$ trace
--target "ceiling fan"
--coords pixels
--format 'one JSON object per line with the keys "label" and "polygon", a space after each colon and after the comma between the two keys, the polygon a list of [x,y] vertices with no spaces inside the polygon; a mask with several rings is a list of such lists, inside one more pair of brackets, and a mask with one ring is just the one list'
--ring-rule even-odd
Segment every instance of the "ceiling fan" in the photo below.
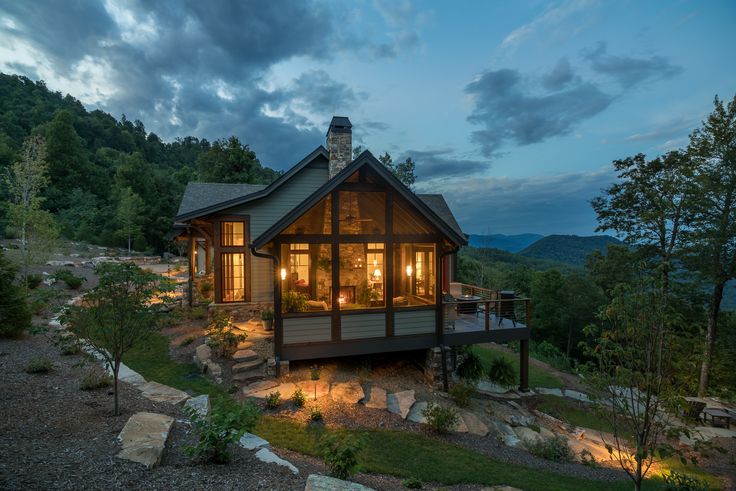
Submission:
{"label": "ceiling fan", "polygon": [[349,209],[348,208],[348,213],[345,217],[345,218],[338,220],[350,224],[358,222],[369,222],[374,220],[371,218],[367,218],[361,219],[352,214],[352,200],[350,200]]}

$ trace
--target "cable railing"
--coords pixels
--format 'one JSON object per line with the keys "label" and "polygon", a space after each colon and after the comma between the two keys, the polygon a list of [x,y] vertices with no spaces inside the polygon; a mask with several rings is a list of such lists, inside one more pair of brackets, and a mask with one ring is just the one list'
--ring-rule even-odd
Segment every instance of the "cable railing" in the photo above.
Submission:
{"label": "cable railing", "polygon": [[[504,320],[511,322],[514,327],[519,323],[526,327],[530,327],[531,319],[531,302],[529,298],[517,296],[514,291],[502,290],[493,290],[469,284],[454,282],[450,284],[450,290],[443,301],[443,329],[452,330],[459,319],[468,324],[473,315],[477,322],[470,322],[477,327],[487,330],[498,328],[506,328]],[[483,315],[483,322],[478,318]]]}

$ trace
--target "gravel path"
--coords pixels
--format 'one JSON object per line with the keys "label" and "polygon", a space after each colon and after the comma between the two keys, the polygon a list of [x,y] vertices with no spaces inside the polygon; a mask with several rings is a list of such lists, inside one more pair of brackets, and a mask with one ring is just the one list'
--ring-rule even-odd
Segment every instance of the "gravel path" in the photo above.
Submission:
{"label": "gravel path", "polygon": [[[191,465],[182,451],[183,446],[193,443],[195,439],[179,408],[168,404],[150,402],[126,384],[121,384],[121,416],[112,416],[112,396],[107,389],[88,392],[79,390],[78,382],[85,369],[75,366],[82,358],[75,356],[63,356],[42,335],[18,340],[0,340],[0,415],[0,489],[242,489],[303,490],[307,475],[304,471],[298,476],[279,466],[262,463],[255,458],[253,452],[237,448],[230,466]],[[176,418],[161,465],[148,472],[142,465],[115,458],[120,448],[116,438],[129,417],[136,411],[150,411],[168,414]],[[28,360],[36,356],[45,356],[54,363],[54,371],[47,375],[27,375],[23,369]],[[293,461],[299,468],[301,462]]]}

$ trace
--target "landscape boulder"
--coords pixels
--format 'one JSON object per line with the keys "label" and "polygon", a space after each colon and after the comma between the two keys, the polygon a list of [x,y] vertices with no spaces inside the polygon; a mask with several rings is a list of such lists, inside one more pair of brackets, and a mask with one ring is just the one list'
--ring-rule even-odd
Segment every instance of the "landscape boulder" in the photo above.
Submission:
{"label": "landscape boulder", "polygon": [[350,382],[333,384],[331,388],[331,396],[332,400],[339,403],[356,404],[363,399],[365,395],[362,387],[358,381],[351,381]]}
{"label": "landscape boulder", "polygon": [[174,418],[161,414],[145,412],[134,413],[128,421],[119,435],[118,438],[122,444],[122,449],[116,457],[146,465],[149,469],[160,463],[165,446]]}
{"label": "landscape boulder", "polygon": [[298,469],[292,464],[286,460],[281,458],[266,448],[260,448],[255,455],[260,461],[267,463],[272,463],[286,467],[294,474],[298,474]]}
{"label": "landscape boulder", "polygon": [[387,410],[387,395],[386,390],[378,386],[372,385],[369,389],[364,400],[365,407],[375,409]]}
{"label": "landscape boulder", "polygon": [[186,400],[185,407],[189,407],[193,409],[201,417],[206,417],[210,410],[210,406],[209,395],[205,394]]}
{"label": "landscape boulder", "polygon": [[374,491],[373,488],[369,488],[360,484],[327,476],[312,474],[308,476],[308,478],[304,491]]}
{"label": "landscape boulder", "polygon": [[387,397],[387,401],[388,411],[392,413],[401,415],[402,418],[406,418],[412,406],[415,402],[415,394],[414,390],[407,390],[389,394]]}

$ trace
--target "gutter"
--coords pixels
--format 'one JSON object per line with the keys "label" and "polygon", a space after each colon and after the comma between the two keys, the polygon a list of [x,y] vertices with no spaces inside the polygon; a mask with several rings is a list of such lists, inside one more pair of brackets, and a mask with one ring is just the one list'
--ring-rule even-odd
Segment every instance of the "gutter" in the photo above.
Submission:
{"label": "gutter", "polygon": [[283,335],[281,311],[281,282],[279,278],[279,270],[280,262],[277,256],[266,252],[260,252],[253,244],[249,244],[248,246],[253,256],[266,259],[273,261],[274,269],[274,332],[274,353],[276,361],[276,367],[277,375],[280,370],[280,364],[281,350],[283,342]]}

